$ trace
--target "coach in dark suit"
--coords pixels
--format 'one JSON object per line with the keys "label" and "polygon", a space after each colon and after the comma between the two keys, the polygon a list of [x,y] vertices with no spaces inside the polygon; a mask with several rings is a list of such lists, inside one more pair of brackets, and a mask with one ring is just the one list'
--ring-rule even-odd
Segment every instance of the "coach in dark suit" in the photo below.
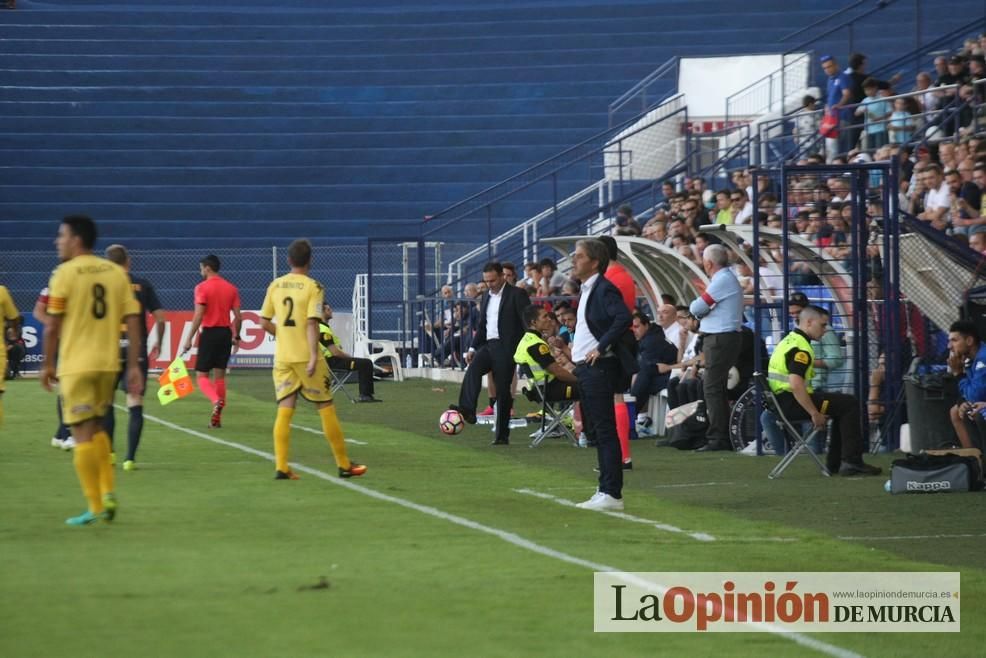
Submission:
{"label": "coach in dark suit", "polygon": [[523,319],[523,311],[531,302],[526,292],[506,283],[501,264],[494,261],[486,264],[483,270],[483,280],[489,289],[481,298],[477,329],[472,345],[465,357],[468,365],[460,391],[459,403],[449,407],[460,412],[468,423],[475,424],[477,403],[482,387],[482,375],[492,372],[496,393],[496,437],[492,445],[507,445],[509,441],[509,424],[512,405],[512,382],[515,369],[514,353],[526,329]]}
{"label": "coach in dark suit", "polygon": [[614,394],[628,389],[630,376],[638,370],[635,339],[629,331],[631,316],[618,289],[603,276],[608,266],[609,257],[607,247],[599,239],[578,240],[572,260],[574,276],[582,282],[582,292],[577,311],[577,323],[572,349],[572,359],[575,363],[584,418],[591,425],[597,446],[599,473],[598,491],[588,500],[579,504],[580,508],[598,510],[622,510],[624,506],[622,498],[623,467],[613,402]]}

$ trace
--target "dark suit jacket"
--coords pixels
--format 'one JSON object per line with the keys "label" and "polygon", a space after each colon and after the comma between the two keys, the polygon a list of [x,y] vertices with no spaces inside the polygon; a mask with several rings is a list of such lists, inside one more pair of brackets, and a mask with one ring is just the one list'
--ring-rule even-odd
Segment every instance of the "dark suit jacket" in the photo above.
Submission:
{"label": "dark suit jacket", "polygon": [[[652,323],[648,331],[640,341],[638,346],[639,354],[638,359],[641,371],[648,369],[655,371],[657,364],[662,363],[670,366],[677,362],[677,348],[666,340],[663,329],[658,325]],[[656,373],[654,381],[657,386],[664,386],[670,378],[670,372],[662,374]]]}
{"label": "dark suit jacket", "polygon": [[[526,292],[509,284],[505,283],[502,290],[498,318],[498,326],[500,339],[508,346],[512,355],[526,330],[523,320],[523,309],[530,305],[530,299]],[[487,308],[489,301],[489,292],[482,296],[479,311],[479,317],[477,329],[472,345],[477,350],[487,344]]]}
{"label": "dark suit jacket", "polygon": [[599,351],[603,356],[609,349],[618,357],[625,374],[629,375],[638,372],[639,366],[636,357],[636,341],[629,329],[632,319],[620,292],[612,283],[600,274],[586,299],[579,302],[586,304],[585,315],[589,330],[599,343]]}

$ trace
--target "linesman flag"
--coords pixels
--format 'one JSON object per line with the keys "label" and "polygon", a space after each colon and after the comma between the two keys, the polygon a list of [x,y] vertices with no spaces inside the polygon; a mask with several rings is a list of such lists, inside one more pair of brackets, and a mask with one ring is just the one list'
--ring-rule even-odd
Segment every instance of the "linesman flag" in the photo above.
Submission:
{"label": "linesman flag", "polygon": [[159,377],[158,380],[161,386],[157,395],[161,405],[167,405],[194,392],[194,386],[182,358],[178,356]]}

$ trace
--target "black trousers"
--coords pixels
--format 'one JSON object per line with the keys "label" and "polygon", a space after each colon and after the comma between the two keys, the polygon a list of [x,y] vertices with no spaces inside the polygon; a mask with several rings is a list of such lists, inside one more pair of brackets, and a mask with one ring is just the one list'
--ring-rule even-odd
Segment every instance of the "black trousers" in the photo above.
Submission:
{"label": "black trousers", "polygon": [[634,396],[637,413],[642,414],[646,413],[650,397],[657,394],[667,386],[668,382],[668,375],[657,372],[656,365],[652,364],[645,368],[642,368],[637,374],[631,388],[631,394]]}
{"label": "black trousers", "polygon": [[331,370],[356,371],[358,375],[359,389],[360,396],[370,396],[374,394],[373,373],[373,364],[369,359],[363,358],[342,358],[333,356],[326,359]]}
{"label": "black trousers", "polygon": [[584,363],[576,367],[575,373],[579,381],[579,392],[583,413],[583,423],[591,425],[592,435],[596,443],[599,472],[599,491],[618,499],[622,497],[623,474],[622,455],[616,428],[616,421],[613,400],[615,393],[619,391],[623,374],[617,358],[602,358],[596,360],[594,366]]}
{"label": "black trousers", "polygon": [[706,334],[703,340],[703,350],[705,361],[705,370],[702,376],[704,397],[709,423],[706,440],[723,445],[730,445],[728,429],[729,405],[727,394],[728,375],[730,368],[735,365],[742,345],[742,334],[738,332]]}
{"label": "black trousers", "polygon": [[[829,449],[827,455],[827,466],[832,473],[838,471],[841,461],[859,463],[862,459],[863,448],[860,431],[861,409],[858,400],[853,396],[839,393],[821,392],[816,391],[810,395],[816,407],[824,414],[832,418],[833,422]],[[781,409],[790,421],[794,422],[811,419],[809,415],[797,401],[792,393],[785,392],[776,396]]]}
{"label": "black trousers", "polygon": [[460,391],[459,408],[475,413],[479,396],[482,390],[482,376],[491,372],[496,391],[496,440],[506,442],[509,438],[509,423],[513,399],[511,394],[514,371],[516,367],[510,346],[499,340],[491,340],[476,351],[472,360],[466,370]]}

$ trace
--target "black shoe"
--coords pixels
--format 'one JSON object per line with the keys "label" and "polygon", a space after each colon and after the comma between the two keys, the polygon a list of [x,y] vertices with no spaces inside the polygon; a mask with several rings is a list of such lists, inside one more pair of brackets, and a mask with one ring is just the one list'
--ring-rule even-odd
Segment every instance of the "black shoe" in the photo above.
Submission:
{"label": "black shoe", "polygon": [[449,409],[459,412],[465,422],[469,424],[476,424],[477,420],[475,411],[469,411],[462,409],[457,405],[453,404],[449,404]]}
{"label": "black shoe", "polygon": [[501,445],[509,445],[509,440],[503,439],[505,440],[495,439],[489,444],[494,446]]}
{"label": "black shoe", "polygon": [[696,452],[730,451],[733,449],[730,445],[724,444],[717,441],[711,441],[693,451]]}
{"label": "black shoe", "polygon": [[376,398],[372,395],[362,395],[358,398],[357,402],[362,403],[373,403],[382,402],[382,400]]}
{"label": "black shoe", "polygon": [[623,462],[622,466],[623,470],[633,470],[633,465],[632,461],[625,461],[627,462]]}
{"label": "black shoe", "polygon": [[275,470],[275,480],[297,480],[301,478],[297,475],[292,471],[282,472],[284,471]]}
{"label": "black shoe", "polygon": [[866,464],[862,461],[858,462],[849,462],[843,461],[837,472],[841,476],[873,476],[878,475],[882,472],[881,468]]}

